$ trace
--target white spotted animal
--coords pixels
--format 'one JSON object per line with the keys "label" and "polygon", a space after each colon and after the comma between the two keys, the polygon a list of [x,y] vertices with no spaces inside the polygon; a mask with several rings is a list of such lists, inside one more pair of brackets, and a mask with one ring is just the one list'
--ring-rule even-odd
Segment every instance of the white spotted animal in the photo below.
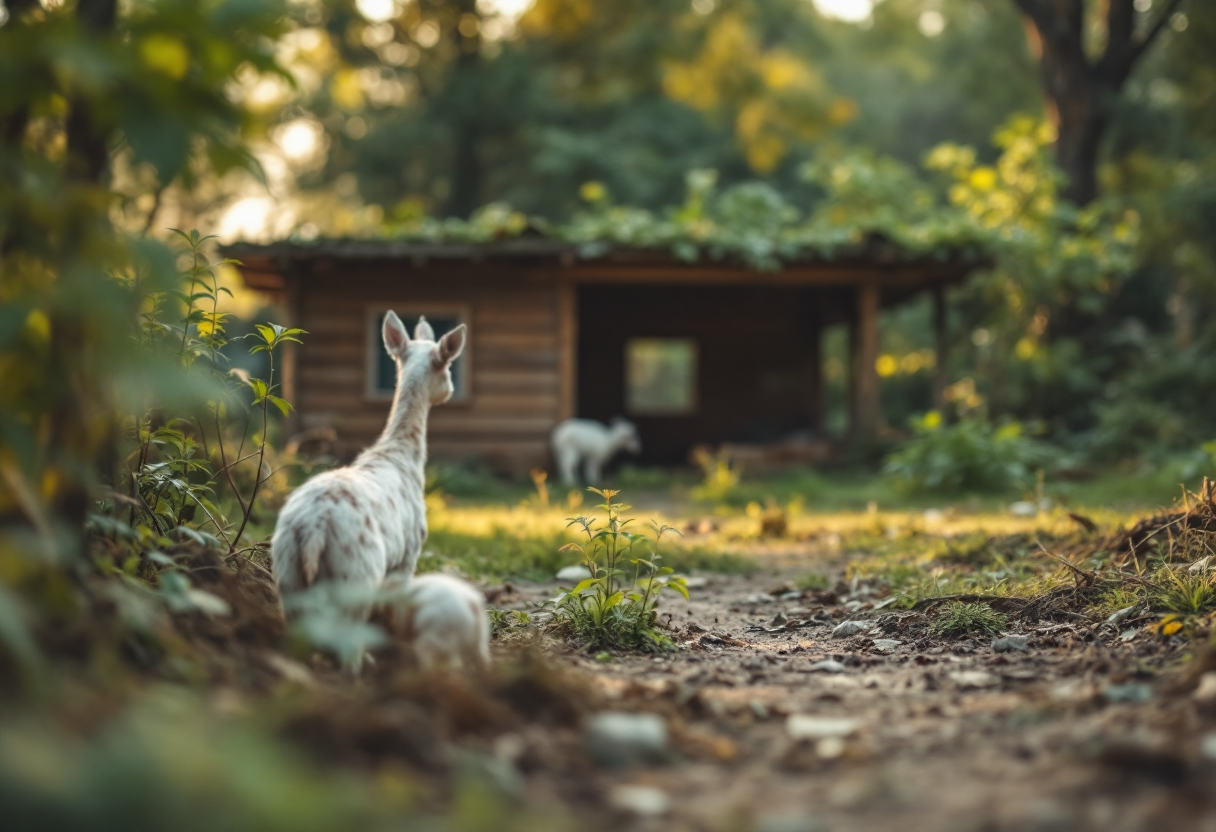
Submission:
{"label": "white spotted animal", "polygon": [[[436,342],[432,327],[421,317],[412,340],[397,315],[390,310],[384,320],[382,334],[385,348],[397,364],[397,385],[388,421],[380,438],[347,467],[325,472],[305,483],[290,496],[280,514],[272,540],[272,571],[282,598],[322,581],[365,586],[374,591],[390,573],[411,577],[427,535],[424,483],[427,448],[427,420],[431,407],[448,401],[454,391],[450,365],[462,352],[466,337],[465,325],[458,326]],[[361,656],[348,669],[358,671]]]}
{"label": "white spotted animal", "polygon": [[403,582],[398,576],[390,576],[385,587],[395,590],[403,584],[397,600],[390,601],[390,619],[393,632],[410,643],[420,667],[425,671],[462,667],[483,669],[489,666],[489,622],[482,593],[469,583],[454,576],[438,573],[428,573]]}
{"label": "white spotted animal", "polygon": [[617,418],[609,425],[586,419],[569,419],[559,424],[552,433],[551,446],[561,478],[568,485],[576,485],[580,468],[588,485],[601,485],[603,466],[621,450],[636,454],[641,452],[641,444],[635,426],[626,419]]}

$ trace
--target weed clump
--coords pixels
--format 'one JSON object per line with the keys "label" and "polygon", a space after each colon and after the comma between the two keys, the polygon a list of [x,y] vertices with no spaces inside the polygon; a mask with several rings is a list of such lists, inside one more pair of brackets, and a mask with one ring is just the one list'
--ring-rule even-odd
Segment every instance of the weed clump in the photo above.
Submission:
{"label": "weed clump", "polygon": [[1195,616],[1204,614],[1216,609],[1216,575],[1209,573],[1194,574],[1187,572],[1180,573],[1169,567],[1162,567],[1155,579],[1152,594],[1154,606],[1168,613],[1174,613],[1181,616]]}
{"label": "weed clump", "polygon": [[634,521],[621,516],[631,507],[612,500],[619,491],[592,489],[605,500],[598,508],[605,512],[606,520],[601,522],[584,516],[570,518],[569,527],[577,526],[586,537],[585,543],[572,543],[562,547],[561,551],[578,551],[591,576],[557,597],[554,602],[554,622],[590,647],[620,647],[636,649],[673,649],[675,644],[657,627],[657,604],[663,591],[672,590],[688,598],[687,582],[669,567],[661,566],[657,549],[665,533],[678,531],[666,525],[650,524],[653,538],[626,530]]}
{"label": "weed clump", "polygon": [[986,636],[1000,635],[1007,623],[1007,617],[996,612],[985,603],[966,603],[954,601],[943,605],[930,629],[933,634],[942,637],[959,637],[971,635]]}

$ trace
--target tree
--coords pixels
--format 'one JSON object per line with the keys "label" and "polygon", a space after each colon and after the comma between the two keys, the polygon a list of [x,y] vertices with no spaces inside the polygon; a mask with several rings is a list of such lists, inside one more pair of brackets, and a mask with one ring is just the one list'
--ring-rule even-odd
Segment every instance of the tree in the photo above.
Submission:
{"label": "tree", "polygon": [[[1133,69],[1182,4],[1182,0],[1165,0],[1165,9],[1146,25],[1137,22],[1151,14],[1151,1],[1143,14],[1137,11],[1137,0],[1105,0],[1105,20],[1094,20],[1096,13],[1088,13],[1086,0],[1015,0],[1028,22],[1027,30],[1032,50],[1038,56],[1044,90],[1049,99],[1057,131],[1056,150],[1058,164],[1068,177],[1064,195],[1079,206],[1089,203],[1097,196],[1097,163],[1099,148],[1110,123],[1118,97]],[[1092,59],[1088,47],[1093,30],[1099,30],[1100,54]]]}

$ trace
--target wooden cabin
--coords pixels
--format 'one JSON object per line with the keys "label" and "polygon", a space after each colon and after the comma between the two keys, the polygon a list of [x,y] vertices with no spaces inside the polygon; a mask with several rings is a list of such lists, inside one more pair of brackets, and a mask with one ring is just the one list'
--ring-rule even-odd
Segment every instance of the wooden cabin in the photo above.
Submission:
{"label": "wooden cabin", "polygon": [[[860,439],[872,434],[880,420],[878,374],[879,310],[928,290],[937,298],[938,345],[941,349],[944,287],[962,280],[979,262],[959,259],[910,259],[891,244],[876,240],[834,258],[788,263],[780,271],[760,271],[728,262],[683,262],[664,252],[620,249],[589,259],[580,258],[573,244],[536,237],[475,244],[350,240],[230,245],[222,253],[240,260],[244,282],[281,304],[290,324],[307,330],[303,345],[283,358],[283,394],[297,406],[295,430],[330,427],[338,434],[338,456],[349,457],[375,439],[385,422],[393,386],[393,367],[380,344],[380,323],[385,310],[395,309],[411,328],[418,315],[425,315],[439,332],[466,322],[472,339],[454,370],[456,391],[453,401],[432,411],[429,436],[431,458],[461,461],[475,458],[507,472],[549,465],[548,436],[558,421],[574,416],[606,421],[622,415],[638,424],[645,464],[684,464],[694,446],[727,443],[757,447],[795,443],[822,435],[820,334],[829,325],[848,321],[851,333],[850,432]],[[935,389],[940,394],[944,381],[939,361]]]}

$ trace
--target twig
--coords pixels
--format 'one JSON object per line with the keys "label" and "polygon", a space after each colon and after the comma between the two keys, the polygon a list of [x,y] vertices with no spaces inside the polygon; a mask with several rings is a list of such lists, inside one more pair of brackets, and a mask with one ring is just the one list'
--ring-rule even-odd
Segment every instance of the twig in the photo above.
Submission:
{"label": "twig", "polygon": [[1097,577],[1096,573],[1086,571],[1079,568],[1066,559],[1050,552],[1037,540],[1036,544],[1043,553],[1056,560],[1068,568],[1073,574],[1078,587],[1083,579],[1086,586],[1092,586]]}

